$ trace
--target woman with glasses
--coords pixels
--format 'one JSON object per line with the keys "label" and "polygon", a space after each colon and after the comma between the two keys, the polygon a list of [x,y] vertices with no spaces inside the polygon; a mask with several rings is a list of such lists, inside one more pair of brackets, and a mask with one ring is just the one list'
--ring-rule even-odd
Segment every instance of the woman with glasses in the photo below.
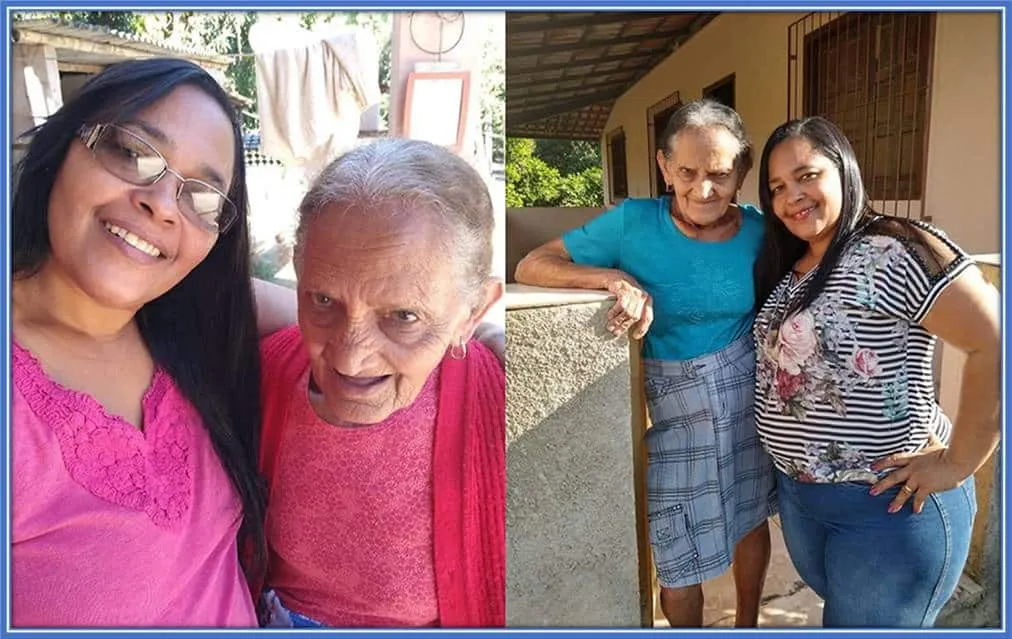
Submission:
{"label": "woman with glasses", "polygon": [[199,67],[181,60],[158,59],[114,65],[85,85],[77,95],[35,131],[17,172],[13,198],[12,369],[12,623],[16,626],[255,626],[256,617],[237,548],[250,546],[254,574],[264,564],[264,504],[254,458],[259,428],[257,333],[250,276],[244,169],[239,120],[219,84]]}
{"label": "woman with glasses", "polygon": [[[14,252],[12,303],[12,581],[14,626],[256,626],[257,620],[247,582],[262,583],[266,564],[265,503],[256,464],[260,430],[258,337],[296,322],[296,298],[292,291],[260,282],[250,285],[245,175],[238,117],[217,82],[199,67],[181,60],[158,59],[116,64],[94,78],[44,124],[32,131],[31,144],[17,170],[13,206]],[[475,332],[502,360],[502,332],[484,324]],[[239,548],[248,564],[240,568]]]}

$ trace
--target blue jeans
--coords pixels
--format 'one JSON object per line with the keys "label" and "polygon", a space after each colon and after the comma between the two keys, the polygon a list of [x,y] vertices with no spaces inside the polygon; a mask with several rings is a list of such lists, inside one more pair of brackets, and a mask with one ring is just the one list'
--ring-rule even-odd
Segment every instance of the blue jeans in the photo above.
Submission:
{"label": "blue jeans", "polygon": [[900,512],[891,515],[886,510],[899,490],[899,486],[877,496],[870,495],[870,484],[856,483],[818,484],[797,482],[777,470],[781,525],[788,552],[799,575],[824,600],[823,627],[931,627],[944,604],[954,592],[968,555],[976,504],[973,477],[968,478],[960,487],[930,496],[920,514],[913,514],[911,498]]}
{"label": "blue jeans", "polygon": [[274,590],[268,589],[262,595],[263,606],[266,611],[267,618],[262,623],[262,627],[301,628],[324,628],[323,624],[315,620],[288,609],[281,603],[280,599]]}

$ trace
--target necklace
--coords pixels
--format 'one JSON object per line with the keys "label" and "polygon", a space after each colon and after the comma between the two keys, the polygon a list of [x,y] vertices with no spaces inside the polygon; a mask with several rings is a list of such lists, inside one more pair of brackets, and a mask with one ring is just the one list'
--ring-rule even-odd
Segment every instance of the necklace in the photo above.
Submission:
{"label": "necklace", "polygon": [[736,208],[732,207],[728,207],[724,213],[719,218],[708,224],[703,225],[697,224],[687,219],[680,211],[676,205],[675,199],[672,196],[669,208],[669,213],[675,221],[695,231],[697,235],[704,231],[713,230],[724,226],[736,219]]}

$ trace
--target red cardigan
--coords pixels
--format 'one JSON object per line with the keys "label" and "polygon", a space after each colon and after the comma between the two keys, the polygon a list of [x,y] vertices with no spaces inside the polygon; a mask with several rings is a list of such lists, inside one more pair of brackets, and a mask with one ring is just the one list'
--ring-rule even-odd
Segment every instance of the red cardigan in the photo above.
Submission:
{"label": "red cardigan", "polygon": [[[505,375],[496,355],[477,341],[470,341],[466,359],[458,360],[446,356],[441,363],[439,396],[435,431],[433,469],[433,509],[434,561],[440,626],[447,627],[503,627],[505,618]],[[260,468],[270,488],[275,468],[275,453],[294,388],[310,364],[297,326],[292,326],[262,341],[262,425]],[[258,602],[262,587],[252,589]]]}

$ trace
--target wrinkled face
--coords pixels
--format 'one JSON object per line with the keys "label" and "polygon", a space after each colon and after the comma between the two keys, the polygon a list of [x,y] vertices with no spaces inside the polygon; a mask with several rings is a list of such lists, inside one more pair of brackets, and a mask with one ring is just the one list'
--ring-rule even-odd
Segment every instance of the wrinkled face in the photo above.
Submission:
{"label": "wrinkled face", "polygon": [[730,132],[720,126],[704,129],[687,129],[678,133],[670,143],[667,155],[658,151],[657,160],[667,183],[671,184],[678,209],[690,221],[698,225],[705,226],[717,220],[726,212],[739,188],[744,177],[736,170],[735,159],[740,149],[740,144]]}
{"label": "wrinkled face", "polygon": [[[150,186],[134,186],[107,171],[80,138],[74,139],[58,172],[49,200],[48,218],[51,254],[42,272],[55,272],[102,305],[112,308],[135,310],[174,287],[208,255],[218,236],[180,213],[176,198],[180,180],[169,173]],[[235,140],[230,120],[216,101],[198,88],[183,85],[121,126],[161,152],[171,168],[184,177],[201,179],[227,192],[233,175]],[[114,146],[126,161],[135,150],[123,135],[123,146]]]}
{"label": "wrinkled face", "polygon": [[479,317],[472,318],[472,307],[463,296],[439,228],[425,213],[393,215],[388,211],[329,208],[317,214],[304,231],[298,262],[299,325],[310,357],[312,377],[324,397],[315,410],[329,423],[352,425],[378,424],[394,412],[412,404],[451,344],[470,337]]}
{"label": "wrinkled face", "polygon": [[833,236],[842,208],[842,179],[835,163],[817,150],[805,137],[793,137],[782,142],[770,153],[768,164],[768,185],[774,212],[792,234],[808,243],[825,241]]}

